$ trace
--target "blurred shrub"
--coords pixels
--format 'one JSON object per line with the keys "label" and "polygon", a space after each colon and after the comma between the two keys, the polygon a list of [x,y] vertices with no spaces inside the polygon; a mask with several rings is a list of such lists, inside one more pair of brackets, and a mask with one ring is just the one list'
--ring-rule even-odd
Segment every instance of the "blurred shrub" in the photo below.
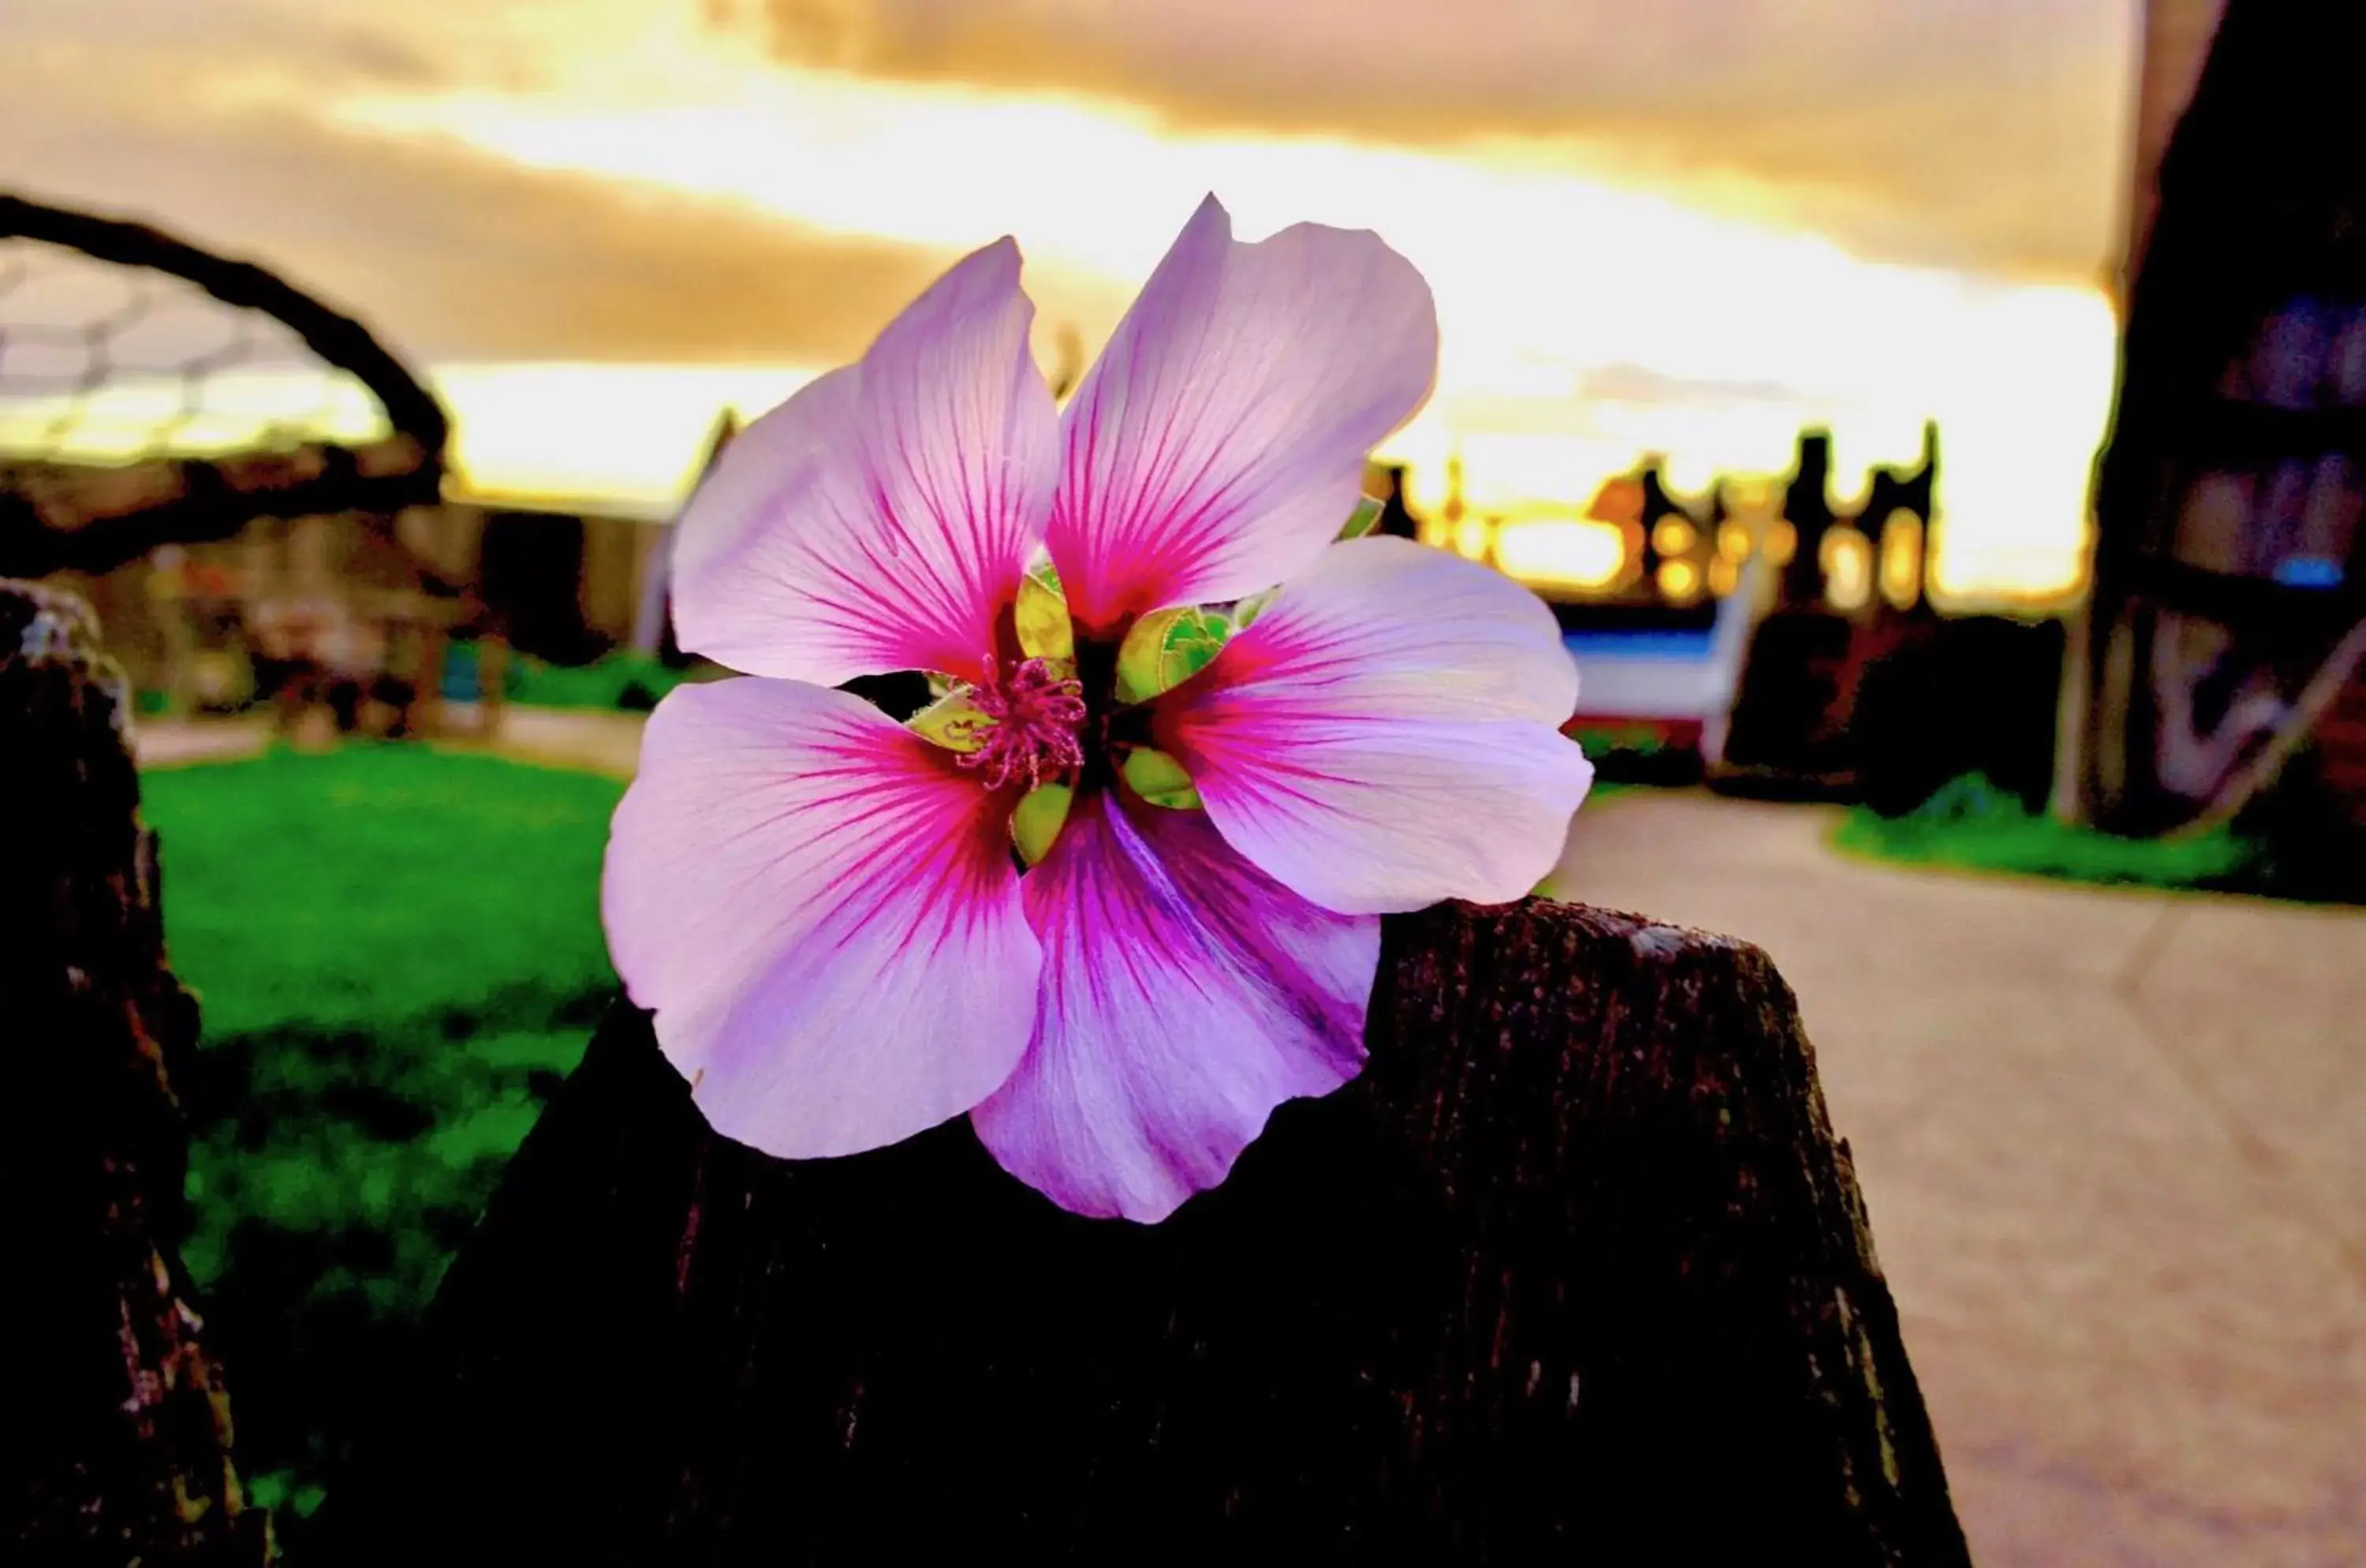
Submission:
{"label": "blurred shrub", "polygon": [[2086,883],[2175,888],[2242,887],[2252,882],[2255,854],[2251,845],[2226,829],[2188,840],[2130,840],[2065,823],[2029,808],[2020,792],[2003,789],[1981,774],[1952,779],[1910,813],[1891,818],[1865,806],[1851,811],[1835,832],[1834,842],[1845,850],[1906,863],[2056,877]]}
{"label": "blurred shrub", "polygon": [[1611,784],[1643,784],[1680,786],[1700,782],[1705,770],[1696,738],[1684,744],[1674,744],[1660,727],[1647,723],[1619,726],[1587,726],[1563,730],[1583,748],[1596,768],[1597,790]]}
{"label": "blurred shrub", "polygon": [[720,672],[711,667],[677,670],[650,656],[619,650],[584,666],[566,666],[523,656],[513,661],[503,690],[511,700],[523,705],[551,707],[648,711],[671,689],[687,682],[708,679]]}
{"label": "blurred shrub", "polygon": [[2283,897],[2366,904],[2366,811],[2362,811],[2354,765],[2338,769],[2317,745],[2300,748],[2273,784],[2239,816],[2236,827],[2258,852],[2257,874],[2264,884]]}
{"label": "blurred shrub", "polygon": [[1863,678],[1850,726],[1861,799],[1876,811],[1894,818],[1915,810],[1954,780],[1978,774],[2033,813],[2042,810],[2051,790],[2058,703],[2067,634],[2057,620],[2025,624],[1993,615],[1929,622],[1902,645],[1872,665]]}

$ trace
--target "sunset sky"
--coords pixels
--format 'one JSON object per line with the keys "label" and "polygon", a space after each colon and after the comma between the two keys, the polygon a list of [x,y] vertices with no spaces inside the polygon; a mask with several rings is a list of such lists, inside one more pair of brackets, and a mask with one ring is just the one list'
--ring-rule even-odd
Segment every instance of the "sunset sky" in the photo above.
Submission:
{"label": "sunset sky", "polygon": [[1434,500],[1454,450],[1481,506],[1570,505],[1645,449],[1664,450],[1686,484],[1722,469],[1780,469],[1803,419],[1831,419],[1845,484],[1868,462],[1911,457],[1924,416],[1939,418],[1946,446],[1944,586],[1968,592],[2050,590],[2076,572],[2088,463],[2108,412],[2114,331],[2104,286],[2124,217],[2135,0],[9,0],[0,14],[0,188],[146,218],[274,266],[367,320],[436,379],[461,419],[461,462],[483,488],[667,501],[724,400],[760,410],[812,371],[844,360],[955,254],[1010,231],[1026,250],[1047,366],[1064,327],[1095,348],[1201,194],[1214,189],[1249,236],[1302,219],[1376,228],[1431,277],[1445,337],[1438,398],[1391,450],[1415,464],[1416,499]]}

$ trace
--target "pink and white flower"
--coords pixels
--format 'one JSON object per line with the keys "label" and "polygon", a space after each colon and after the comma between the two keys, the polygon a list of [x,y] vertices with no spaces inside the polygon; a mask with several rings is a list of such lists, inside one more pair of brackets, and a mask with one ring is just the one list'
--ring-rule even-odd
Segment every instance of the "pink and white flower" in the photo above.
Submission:
{"label": "pink and white flower", "polygon": [[[964,258],[884,332],[861,362],[815,381],[732,444],[682,519],[673,567],[682,642],[748,675],[676,690],[650,718],[638,775],[614,818],[603,906],[616,967],[715,1130],[781,1157],[830,1156],[885,1145],[963,1112],[1001,1165],[1072,1212],[1154,1221],[1221,1179],[1283,1100],[1328,1093],[1358,1073],[1384,911],[1523,897],[1553,863],[1591,771],[1557,728],[1575,705],[1576,674],[1546,607],[1493,571],[1394,537],[1334,542],[1358,502],[1366,453],[1421,406],[1434,379],[1437,336],[1429,290],[1414,269],[1373,235],[1304,224],[1245,245],[1211,197],[1185,228],[1062,416],[1031,361],[1018,248],[1007,239]],[[1165,691],[1131,675],[1170,610],[1256,597],[1256,615],[1199,618],[1231,633],[1211,662]],[[907,726],[835,686],[859,676],[915,669],[949,678],[948,702]],[[1066,621],[1028,570],[1046,548],[1065,597]]]}

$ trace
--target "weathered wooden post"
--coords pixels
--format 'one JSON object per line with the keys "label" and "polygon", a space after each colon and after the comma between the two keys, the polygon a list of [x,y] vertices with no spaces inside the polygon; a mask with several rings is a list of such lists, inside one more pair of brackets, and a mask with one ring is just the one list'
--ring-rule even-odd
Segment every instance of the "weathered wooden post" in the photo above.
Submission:
{"label": "weathered wooden post", "polygon": [[269,1561],[268,1515],[246,1506],[231,1459],[230,1404],[174,1247],[188,1142],[171,1082],[197,1034],[197,1006],[164,964],[155,840],[138,821],[138,777],[122,733],[126,696],[97,649],[93,618],[78,600],[28,584],[0,581],[0,1337],[12,1368],[0,1405],[0,1562],[114,1568],[228,1568]]}
{"label": "weathered wooden post", "polygon": [[631,1565],[923,1562],[1961,1564],[1967,1557],[1843,1143],[1832,1136],[1792,996],[1761,952],[1628,916],[1536,901],[1505,909],[1448,906],[1389,924],[1362,1077],[1330,1099],[1286,1104],[1227,1182],[1154,1228],[1069,1216],[997,1169],[960,1120],[899,1146],[834,1162],[780,1163],[714,1136],[636,1011],[620,1007],[520,1154],[433,1307],[422,1365],[383,1370],[381,1420],[318,1518],[321,1561],[351,1565],[472,1561]]}

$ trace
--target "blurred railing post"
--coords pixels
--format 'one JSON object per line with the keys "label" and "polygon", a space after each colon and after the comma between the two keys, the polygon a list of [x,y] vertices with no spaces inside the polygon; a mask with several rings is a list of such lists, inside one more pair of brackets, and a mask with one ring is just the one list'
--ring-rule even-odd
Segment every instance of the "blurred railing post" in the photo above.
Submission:
{"label": "blurred railing post", "polygon": [[0,581],[0,1342],[12,1370],[0,1400],[0,1561],[104,1568],[247,1568],[271,1558],[268,1514],[247,1506],[231,1453],[230,1404],[175,1251],[188,1140],[171,1083],[196,1039],[197,1004],[165,965],[155,838],[140,824],[138,777],[125,735],[127,694],[97,647],[96,623],[80,601],[36,585]]}

